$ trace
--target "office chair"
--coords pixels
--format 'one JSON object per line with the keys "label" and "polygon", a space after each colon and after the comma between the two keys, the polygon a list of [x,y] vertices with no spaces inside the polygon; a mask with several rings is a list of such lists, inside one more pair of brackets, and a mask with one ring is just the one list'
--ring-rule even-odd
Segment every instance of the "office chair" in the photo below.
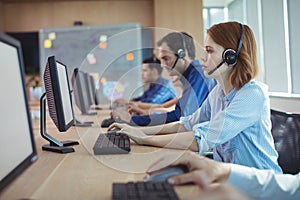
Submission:
{"label": "office chair", "polygon": [[278,162],[282,169],[284,173],[297,174],[300,170],[300,114],[295,114],[278,111],[271,109],[272,133],[275,143],[275,147],[279,154]]}

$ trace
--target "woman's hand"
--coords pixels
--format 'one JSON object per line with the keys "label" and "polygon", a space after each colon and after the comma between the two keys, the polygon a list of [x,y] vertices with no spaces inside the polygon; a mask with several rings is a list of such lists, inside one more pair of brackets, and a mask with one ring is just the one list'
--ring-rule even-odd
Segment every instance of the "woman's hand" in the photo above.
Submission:
{"label": "woman's hand", "polygon": [[123,127],[130,126],[128,124],[124,123],[115,123],[111,124],[108,128],[108,131],[116,129],[122,129]]}
{"label": "woman's hand", "polygon": [[149,136],[147,136],[144,132],[137,128],[124,123],[114,123],[108,127],[108,130],[112,130],[117,128],[121,130],[117,133],[127,134],[134,142],[138,144],[143,145],[145,141]]}
{"label": "woman's hand", "polygon": [[228,164],[215,161],[191,152],[185,152],[183,155],[173,154],[163,157],[154,163],[148,168],[147,173],[151,174],[152,173],[168,166],[172,166],[182,164],[187,166],[190,172],[172,177],[168,181],[172,184],[178,185],[180,184],[184,184],[192,182],[197,184],[200,188],[206,188],[210,183],[214,183],[216,182],[220,183],[225,181],[228,177],[230,172],[230,167]]}

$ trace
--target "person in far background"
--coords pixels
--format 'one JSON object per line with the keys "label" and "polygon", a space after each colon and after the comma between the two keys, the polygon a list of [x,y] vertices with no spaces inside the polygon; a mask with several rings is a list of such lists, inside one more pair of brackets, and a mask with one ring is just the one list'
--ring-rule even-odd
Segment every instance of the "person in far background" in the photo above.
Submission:
{"label": "person in far background", "polygon": [[179,76],[171,76],[171,79],[174,85],[178,91],[177,90],[178,95],[176,98],[172,99],[161,104],[157,104],[138,102],[130,102],[128,106],[127,107],[128,111],[130,114],[141,115],[147,115],[151,114],[156,113],[168,112],[174,110],[176,104],[181,95],[183,89],[183,85],[181,81],[179,80]]}
{"label": "person in far background", "polygon": [[160,60],[154,56],[143,60],[142,68],[142,79],[146,89],[141,96],[131,99],[128,104],[125,100],[119,99],[115,101],[115,104],[122,106],[135,105],[142,108],[162,104],[171,100],[176,99],[177,93],[175,88],[171,80],[168,80],[162,77],[162,69]]}
{"label": "person in far background", "polygon": [[168,80],[162,77],[162,72],[163,68],[162,68],[160,60],[154,56],[152,57],[144,60],[142,66],[142,76],[143,82],[149,85],[148,89],[140,96],[136,98],[133,98],[132,101],[137,102],[149,103],[156,104],[160,104],[175,98],[177,95],[176,90],[171,80]]}

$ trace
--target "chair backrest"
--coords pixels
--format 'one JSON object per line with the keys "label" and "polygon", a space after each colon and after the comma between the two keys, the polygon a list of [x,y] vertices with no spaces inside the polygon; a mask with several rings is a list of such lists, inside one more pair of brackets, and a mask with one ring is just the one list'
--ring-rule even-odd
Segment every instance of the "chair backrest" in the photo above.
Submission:
{"label": "chair backrest", "polygon": [[271,109],[272,133],[275,143],[275,147],[279,154],[278,162],[282,169],[284,173],[295,174],[300,171],[300,114],[295,114],[278,111]]}

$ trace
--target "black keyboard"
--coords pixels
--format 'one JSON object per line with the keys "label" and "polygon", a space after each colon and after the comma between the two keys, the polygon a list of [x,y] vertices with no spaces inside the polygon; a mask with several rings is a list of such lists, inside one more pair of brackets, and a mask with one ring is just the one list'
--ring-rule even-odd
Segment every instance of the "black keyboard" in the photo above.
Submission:
{"label": "black keyboard", "polygon": [[108,154],[125,154],[129,153],[131,149],[130,146],[130,140],[127,134],[119,134],[115,132],[117,131],[111,131],[111,132],[103,134],[99,134],[99,135],[94,145],[93,150],[95,155]]}
{"label": "black keyboard", "polygon": [[145,200],[177,200],[179,199],[173,188],[169,183],[165,182],[155,182],[157,183],[149,182],[130,182],[126,183],[113,183],[112,200],[124,200],[128,199]]}

